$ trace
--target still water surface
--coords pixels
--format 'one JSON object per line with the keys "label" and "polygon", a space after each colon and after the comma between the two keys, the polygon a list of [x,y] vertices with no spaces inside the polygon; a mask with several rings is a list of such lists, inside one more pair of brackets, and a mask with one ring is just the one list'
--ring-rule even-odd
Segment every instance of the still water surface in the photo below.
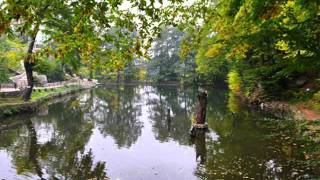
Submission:
{"label": "still water surface", "polygon": [[208,89],[209,98],[207,110],[207,119],[210,131],[193,139],[189,137],[189,132],[196,102],[197,88],[182,89],[174,86],[114,86],[98,88],[67,98],[46,107],[39,107],[41,112],[14,117],[0,122],[0,179],[83,179],[106,176],[112,179],[130,180],[141,179],[147,180],[158,179],[190,180],[195,179],[242,179],[246,178],[255,179],[317,179],[317,169],[306,164],[301,148],[307,146],[294,139],[294,132],[290,131],[291,123],[281,123],[285,120],[273,118],[240,108],[226,91]]}

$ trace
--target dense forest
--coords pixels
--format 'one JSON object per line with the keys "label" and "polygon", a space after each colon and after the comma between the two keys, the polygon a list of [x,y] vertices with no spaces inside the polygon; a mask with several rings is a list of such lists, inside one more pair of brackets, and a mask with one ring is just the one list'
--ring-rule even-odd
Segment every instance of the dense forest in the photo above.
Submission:
{"label": "dense forest", "polygon": [[[219,84],[227,82],[232,92],[239,94],[255,102],[274,99],[299,101],[311,99],[313,105],[320,100],[319,90],[320,48],[320,2],[316,0],[269,0],[265,1],[251,0],[220,0],[210,1],[206,0],[192,1],[175,0],[170,2],[154,1],[121,1],[113,0],[107,1],[81,0],[77,1],[49,0],[40,1],[34,0],[21,1],[17,0],[6,0],[1,2],[0,27],[1,38],[0,45],[1,56],[0,63],[1,83],[10,82],[9,77],[18,72],[25,71],[28,79],[28,89],[32,89],[34,83],[33,71],[47,75],[49,81],[60,81],[75,76],[91,79],[95,78],[107,81],[130,82],[134,81],[145,82],[159,82],[174,81],[186,84],[194,83],[211,84]],[[30,96],[31,90],[24,93],[26,101]],[[20,60],[24,61],[22,67]]]}

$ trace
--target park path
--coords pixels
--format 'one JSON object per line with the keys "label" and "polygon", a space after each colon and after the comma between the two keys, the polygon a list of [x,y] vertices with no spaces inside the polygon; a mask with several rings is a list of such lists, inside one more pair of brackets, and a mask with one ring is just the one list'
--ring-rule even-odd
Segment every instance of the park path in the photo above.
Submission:
{"label": "park path", "polygon": [[[67,86],[74,85],[87,86],[91,86],[95,83],[89,81],[77,80],[75,81],[65,81],[49,83],[46,84],[42,87],[34,87],[34,89],[38,90],[38,89],[42,90],[47,89],[52,89]],[[12,87],[3,87],[5,88],[0,88],[0,92],[6,93],[7,92],[16,92],[21,91],[21,89]]]}
{"label": "park path", "polygon": [[2,88],[1,87],[0,92],[11,92],[20,91],[20,89],[16,88]]}

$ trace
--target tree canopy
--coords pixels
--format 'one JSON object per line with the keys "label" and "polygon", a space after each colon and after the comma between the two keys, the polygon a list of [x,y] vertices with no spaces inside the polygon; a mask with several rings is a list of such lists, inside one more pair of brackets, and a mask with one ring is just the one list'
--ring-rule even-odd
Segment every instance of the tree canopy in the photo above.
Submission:
{"label": "tree canopy", "polygon": [[203,0],[199,3],[202,11],[200,11],[197,3],[190,7],[187,13],[196,15],[202,12],[202,17],[203,22],[199,25],[195,25],[198,19],[194,18],[191,24],[188,19],[184,21],[182,28],[190,32],[195,35],[193,39],[194,48],[197,52],[196,60],[198,73],[211,76],[225,76],[229,71],[234,73],[228,77],[239,75],[238,82],[233,82],[240,84],[242,88],[236,88],[248,97],[255,96],[277,98],[281,95],[285,97],[291,96],[302,88],[315,87],[319,76],[319,50],[320,46],[319,15],[319,9],[320,5],[319,1],[287,0],[280,1],[276,0],[259,1],[257,0],[217,0],[210,4]]}
{"label": "tree canopy", "polygon": [[[218,79],[229,79],[230,86],[238,86],[237,90],[248,97],[266,97],[270,98],[283,97],[289,97],[310,87],[317,90],[319,74],[319,50],[320,46],[319,15],[319,2],[315,0],[308,1],[298,0],[269,0],[265,1],[251,0],[218,0],[210,1],[206,0],[188,1],[178,0],[162,2],[162,0],[154,1],[124,1],[110,0],[106,1],[90,0],[69,1],[61,0],[46,0],[42,1],[30,0],[23,1],[17,0],[6,0],[1,3],[0,25],[0,33],[5,34],[9,37],[28,38],[28,49],[24,56],[27,75],[30,87],[32,83],[32,68],[41,69],[46,65],[46,59],[53,59],[58,60],[58,66],[51,66],[51,70],[60,68],[61,72],[75,73],[85,77],[93,78],[97,74],[104,76],[111,73],[118,73],[124,69],[134,68],[133,60],[151,58],[149,49],[161,49],[160,40],[169,47],[170,42],[176,47],[176,53],[172,56],[167,53],[158,54],[158,58],[154,56],[150,64],[170,67],[161,72],[158,79],[168,80],[177,75],[187,77],[186,73],[181,73],[181,67],[188,67],[186,71],[196,69],[198,75],[190,75],[195,79],[199,78],[214,81]],[[173,27],[178,27],[180,32],[184,34],[182,39],[172,41],[174,34],[166,34],[162,31]],[[34,48],[36,40],[42,42],[42,47]],[[172,58],[177,62],[176,66],[171,66]],[[187,64],[183,61],[188,58],[193,60]],[[170,41],[166,40],[165,35],[169,36]],[[162,48],[164,52],[171,50]],[[166,78],[166,73],[171,78]],[[184,79],[180,77],[174,79]]]}

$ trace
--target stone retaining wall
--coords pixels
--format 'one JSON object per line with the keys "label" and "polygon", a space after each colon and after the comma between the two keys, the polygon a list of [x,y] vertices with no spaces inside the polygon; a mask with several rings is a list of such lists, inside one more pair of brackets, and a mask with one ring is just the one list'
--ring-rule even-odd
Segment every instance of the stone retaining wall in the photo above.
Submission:
{"label": "stone retaining wall", "polygon": [[53,99],[65,96],[65,95],[74,94],[76,94],[75,93],[88,88],[82,87],[78,87],[80,88],[69,90],[64,92],[58,93],[54,93],[47,96],[41,98],[35,101],[24,102],[13,104],[6,104],[0,105],[0,118],[1,118],[25,112],[33,112],[37,111],[39,106],[46,102],[52,101]]}
{"label": "stone retaining wall", "polygon": [[10,91],[6,92],[0,92],[0,97],[16,97],[20,95],[20,91]]}

